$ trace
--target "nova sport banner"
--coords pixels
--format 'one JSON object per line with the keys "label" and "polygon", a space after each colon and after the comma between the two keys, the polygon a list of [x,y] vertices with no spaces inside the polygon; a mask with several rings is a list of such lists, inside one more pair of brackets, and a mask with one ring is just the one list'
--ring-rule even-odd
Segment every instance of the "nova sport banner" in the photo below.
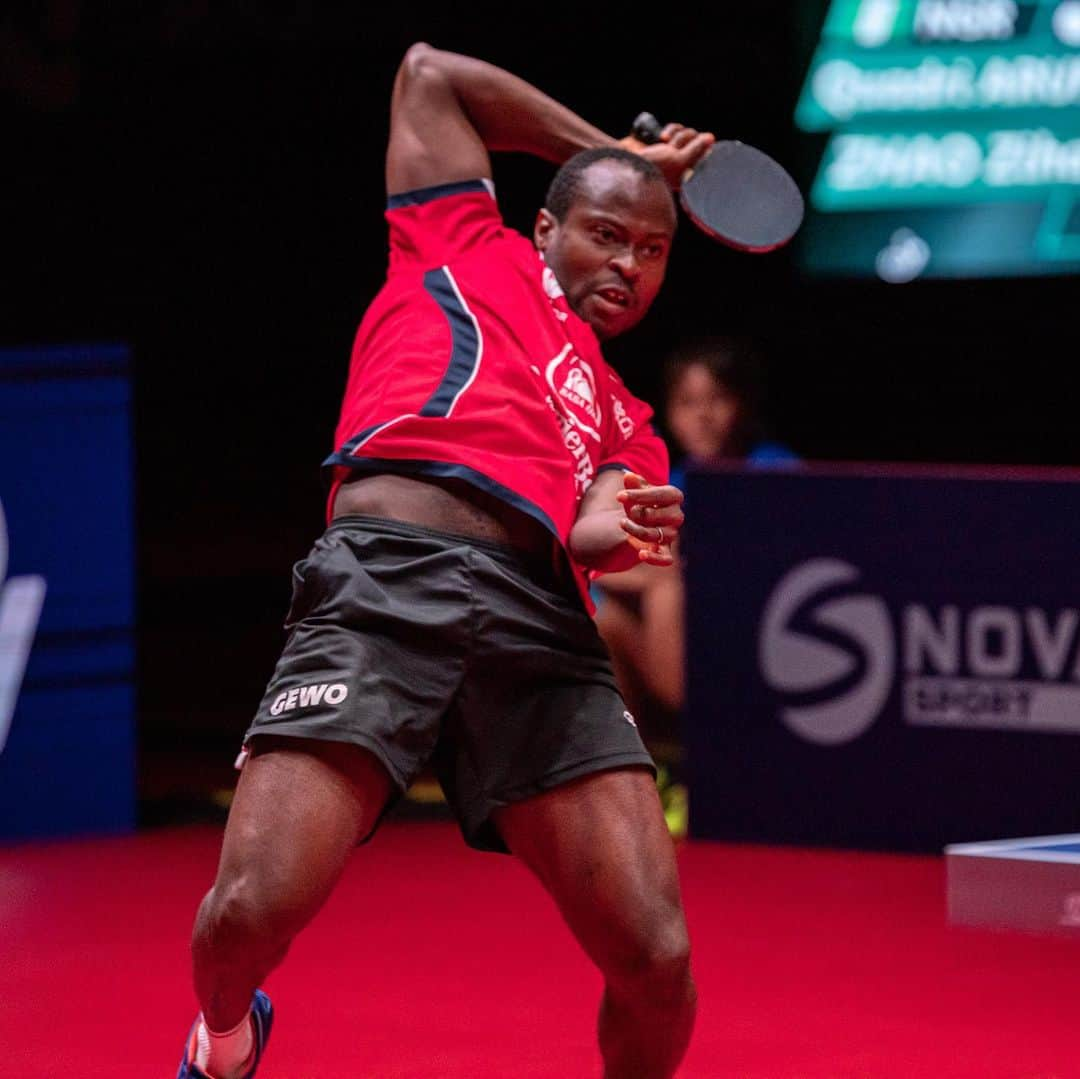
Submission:
{"label": "nova sport banner", "polygon": [[796,471],[752,472],[720,467],[691,473],[687,483],[688,699],[685,726],[692,834],[699,837],[905,850],[939,850],[947,843],[1079,830],[1080,819],[1080,472],[809,466]]}

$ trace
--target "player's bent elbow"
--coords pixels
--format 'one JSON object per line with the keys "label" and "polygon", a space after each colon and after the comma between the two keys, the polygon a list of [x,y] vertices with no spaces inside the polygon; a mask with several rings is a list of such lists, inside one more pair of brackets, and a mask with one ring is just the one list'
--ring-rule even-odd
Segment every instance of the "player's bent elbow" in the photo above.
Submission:
{"label": "player's bent elbow", "polygon": [[410,46],[405,53],[399,67],[399,77],[406,86],[421,83],[442,77],[439,51],[426,42],[420,41]]}

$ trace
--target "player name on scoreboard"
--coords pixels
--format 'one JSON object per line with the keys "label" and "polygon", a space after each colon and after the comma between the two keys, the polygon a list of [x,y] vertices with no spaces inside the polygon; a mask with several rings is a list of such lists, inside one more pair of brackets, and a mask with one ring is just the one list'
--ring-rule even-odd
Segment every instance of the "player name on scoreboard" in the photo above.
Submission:
{"label": "player name on scoreboard", "polygon": [[1044,128],[1015,130],[1003,129],[977,134],[959,131],[883,135],[851,133],[837,136],[829,146],[813,194],[817,207],[828,209],[922,203],[965,202],[976,196],[1031,198],[1034,189],[1049,197],[1059,186],[1080,184],[1080,136],[1065,139]]}
{"label": "player name on scoreboard", "polygon": [[806,131],[827,130],[836,124],[862,118],[887,116],[891,114],[972,113],[1027,108],[1065,111],[1080,105],[1080,54],[1060,55],[1033,54],[1024,50],[1011,56],[987,49],[961,56],[911,54],[857,63],[847,58],[823,59],[811,74],[798,107],[797,120]]}

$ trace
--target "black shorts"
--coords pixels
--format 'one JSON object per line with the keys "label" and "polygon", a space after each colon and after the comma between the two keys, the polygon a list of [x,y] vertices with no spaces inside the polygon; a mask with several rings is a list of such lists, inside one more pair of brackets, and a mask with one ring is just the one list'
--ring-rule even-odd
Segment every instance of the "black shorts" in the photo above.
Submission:
{"label": "black shorts", "polygon": [[656,770],[617,688],[608,654],[572,583],[560,586],[552,569],[536,566],[511,548],[386,519],[351,516],[335,519],[304,561],[296,565],[286,644],[245,741],[267,733],[352,743],[370,750],[388,770],[400,796],[430,761],[467,842],[478,849],[507,850],[490,819],[493,810],[593,772],[634,765]]}

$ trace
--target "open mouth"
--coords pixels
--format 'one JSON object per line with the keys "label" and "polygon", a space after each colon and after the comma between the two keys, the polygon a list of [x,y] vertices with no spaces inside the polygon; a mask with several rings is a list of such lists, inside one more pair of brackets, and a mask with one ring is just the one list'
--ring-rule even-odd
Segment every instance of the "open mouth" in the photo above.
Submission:
{"label": "open mouth", "polygon": [[598,290],[596,294],[608,304],[624,309],[629,308],[631,301],[629,294],[624,290],[613,287],[609,287]]}

